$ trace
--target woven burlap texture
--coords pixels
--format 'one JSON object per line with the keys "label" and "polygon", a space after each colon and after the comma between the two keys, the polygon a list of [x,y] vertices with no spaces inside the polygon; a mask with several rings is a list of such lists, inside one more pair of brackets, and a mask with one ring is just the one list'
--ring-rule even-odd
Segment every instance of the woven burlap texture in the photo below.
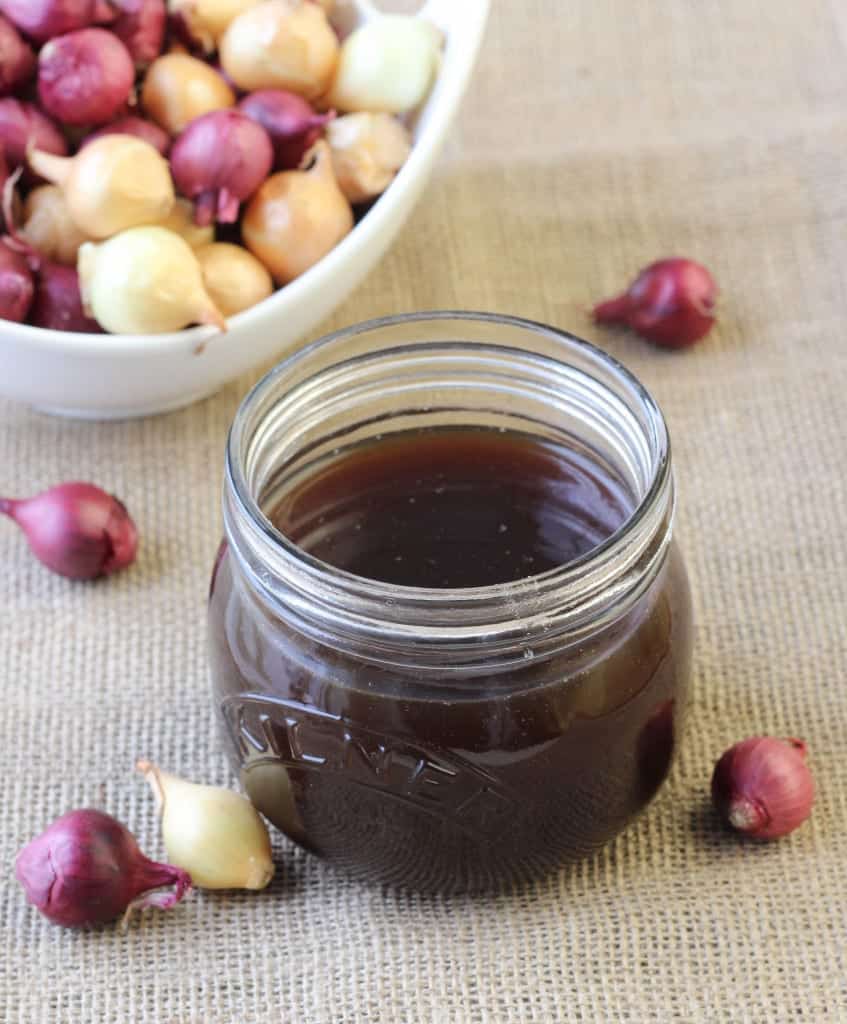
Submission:
{"label": "woven burlap texture", "polygon": [[[517,895],[474,901],[424,899],[351,884],[283,841],[277,841],[278,878],[264,894],[197,894],[173,913],[146,913],[124,934],[112,929],[78,934],[53,927],[27,906],[11,872],[16,850],[62,811],[81,805],[103,806],[128,823],[151,855],[163,855],[149,792],[131,768],[142,754],[199,780],[230,781],[213,727],[205,658],[204,603],[220,526],[219,501],[225,433],[249,379],[192,408],[164,417],[113,425],[67,422],[0,403],[0,491],[21,495],[65,478],[90,478],[124,496],[144,532],[138,566],[102,585],[72,585],[47,573],[31,558],[15,528],[0,524],[0,659],[3,689],[0,704],[0,864],[0,1020],[6,1024],[557,1024],[561,1022],[766,1022],[847,1020],[847,850],[843,837],[847,797],[846,345],[842,339],[847,292],[847,7],[838,0],[649,0],[498,0],[476,78],[433,182],[393,251],[326,327],[415,308],[462,307],[504,311],[553,322],[599,342],[640,376],[660,402],[670,423],[680,492],[678,532],[687,554],[697,611],[694,693],[688,731],[673,777],[649,811],[607,849],[573,869]],[[802,735],[809,743],[819,791],[813,819],[789,839],[765,847],[738,842],[717,829],[706,800],[711,763],[731,741],[758,731]],[[723,287],[719,328],[689,354],[662,353],[631,337],[593,327],[585,311],[651,259],[687,254],[708,263]]]}

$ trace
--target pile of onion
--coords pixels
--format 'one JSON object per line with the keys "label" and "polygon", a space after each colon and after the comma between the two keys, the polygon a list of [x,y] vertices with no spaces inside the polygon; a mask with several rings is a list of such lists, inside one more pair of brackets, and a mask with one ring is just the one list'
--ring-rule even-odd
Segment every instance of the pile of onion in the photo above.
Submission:
{"label": "pile of onion", "polygon": [[327,0],[1,0],[0,15],[0,187],[20,168],[7,207],[6,236],[0,243],[0,318],[56,329],[153,334],[207,322],[226,330],[226,319],[255,304],[315,264],[354,227],[356,205],[370,203],[389,186],[410,152],[411,138],[403,119],[424,101],[437,71],[441,39],[432,24],[411,16],[385,15],[371,20],[342,41],[329,19],[334,4]]}

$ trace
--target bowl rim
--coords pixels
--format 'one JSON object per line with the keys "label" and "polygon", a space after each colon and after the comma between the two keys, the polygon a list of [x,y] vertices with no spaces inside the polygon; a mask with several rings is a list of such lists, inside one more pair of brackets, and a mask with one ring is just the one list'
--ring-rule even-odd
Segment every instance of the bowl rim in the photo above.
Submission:
{"label": "bowl rim", "polygon": [[[421,112],[425,115],[421,132],[414,140],[411,154],[389,186],[346,237],[319,261],[293,281],[283,286],[262,302],[227,319],[229,332],[222,332],[211,326],[195,326],[178,331],[159,334],[123,334],[68,332],[0,320],[0,338],[13,334],[21,341],[41,350],[80,355],[116,355],[121,350],[128,354],[201,346],[225,337],[234,330],[247,331],[270,314],[283,315],[287,302],[294,306],[320,288],[323,279],[368,244],[390,218],[402,199],[405,187],[426,171],[426,164],[434,155],[474,68],[492,0],[463,0],[473,28],[468,34],[468,47],[455,50],[451,47],[453,34],[446,30],[444,58],[456,54],[452,67],[445,59]],[[440,4],[431,1],[416,12],[415,17],[425,17]]]}

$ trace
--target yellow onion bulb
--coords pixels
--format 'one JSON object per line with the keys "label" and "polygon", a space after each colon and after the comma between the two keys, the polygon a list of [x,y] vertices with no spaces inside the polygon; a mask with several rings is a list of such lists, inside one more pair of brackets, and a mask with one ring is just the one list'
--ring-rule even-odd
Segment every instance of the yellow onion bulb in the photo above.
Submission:
{"label": "yellow onion bulb", "polygon": [[349,233],[354,223],[350,204],[339,188],[332,171],[330,150],[325,141],[319,141],[304,159],[306,169],[281,172],[268,178],[250,200],[242,224],[242,235],[246,245],[280,284],[288,283],[313,266]]}
{"label": "yellow onion bulb", "polygon": [[61,157],[38,150],[29,153],[30,167],[48,181],[60,187],[70,216],[78,229],[92,239],[103,239],[134,226],[156,223],[169,215],[175,196],[168,163],[151,144],[135,136],[115,134],[102,136],[86,145],[74,157]]}
{"label": "yellow onion bulb", "polygon": [[218,242],[200,247],[196,251],[206,289],[215,304],[226,317],[230,317],[257,304],[271,295],[274,289],[271,275],[261,262],[243,247],[234,244]]}
{"label": "yellow onion bulb", "polygon": [[145,76],[141,94],[141,103],[148,116],[173,136],[178,134],[194,119],[210,112],[235,106],[235,94],[222,75],[203,61],[184,53],[173,52],[161,56],[151,64]]}
{"label": "yellow onion bulb", "polygon": [[339,52],[338,40],[321,7],[310,0],[266,0],[237,17],[229,26],[221,39],[220,48],[221,65],[232,81],[245,91],[273,88],[292,91],[310,101],[324,94],[332,81]]}
{"label": "yellow onion bulb", "polygon": [[67,266],[76,266],[79,247],[86,241],[90,240],[89,236],[78,228],[71,216],[61,188],[55,185],[42,185],[30,192],[23,204],[23,223],[19,233],[38,253],[45,260]]}
{"label": "yellow onion bulb", "polygon": [[345,115],[329,122],[326,128],[326,137],[331,150],[333,169],[340,188],[351,203],[360,203],[376,197],[384,192],[408,157],[411,150],[411,137],[405,126],[393,116],[385,113],[367,113],[362,112]]}

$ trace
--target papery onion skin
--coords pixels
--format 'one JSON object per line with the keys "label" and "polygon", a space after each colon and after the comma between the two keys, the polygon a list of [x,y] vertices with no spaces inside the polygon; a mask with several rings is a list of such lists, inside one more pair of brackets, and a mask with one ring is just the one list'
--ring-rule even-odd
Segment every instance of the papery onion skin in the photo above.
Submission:
{"label": "papery onion skin", "polygon": [[170,214],[175,198],[168,162],[148,143],[134,136],[120,135],[106,135],[83,147],[73,158],[60,158],[37,151],[30,152],[29,161],[32,168],[49,180],[62,187],[71,216],[78,227],[93,239],[107,238],[130,227],[158,223]]}
{"label": "papery onion skin", "polygon": [[117,498],[91,483],[71,481],[50,488],[31,498],[23,499],[0,498],[0,513],[7,515],[23,530],[32,551],[42,564],[57,574],[79,581],[91,580],[120,571],[135,561],[138,544],[138,531],[126,508]]}
{"label": "papery onion skin", "polygon": [[193,121],[174,143],[171,153],[171,168],[176,186],[182,194],[195,201],[195,221],[202,226],[216,220],[224,223],[233,223],[237,220],[240,203],[250,197],[270,173],[273,161],[273,151],[268,134],[261,126],[244,114],[234,110],[212,112]]}
{"label": "papery onion skin", "polygon": [[[135,907],[156,906],[163,910],[172,907],[186,895],[192,885],[190,875],[181,869],[149,860],[140,850],[135,839],[120,822],[98,809],[80,809],[64,815],[22,849],[16,859],[15,874],[25,891],[28,901],[53,923],[74,928],[107,923]],[[174,886],[174,892],[154,892],[165,886]]]}
{"label": "papery onion skin", "polygon": [[234,107],[236,98],[234,92],[221,75],[204,62],[184,53],[169,53],[160,57],[151,64],[145,76],[141,94],[141,102],[144,109],[155,122],[172,135],[181,133],[191,121],[209,112]]}
{"label": "papery onion skin", "polygon": [[670,258],[655,262],[644,268],[624,293],[596,305],[593,318],[599,323],[623,324],[660,347],[679,349],[690,347],[707,335],[716,321],[715,308],[718,287],[706,266],[686,258]]}
{"label": "papery onion skin", "polygon": [[340,188],[350,202],[354,204],[366,202],[382,194],[389,186],[411,152],[411,138],[407,129],[397,118],[385,113],[357,113],[344,115],[327,126],[327,140],[331,148],[333,169]]}
{"label": "papery onion skin", "polygon": [[810,814],[815,796],[814,780],[806,762],[807,746],[802,740],[757,736],[737,743],[724,753],[715,766],[712,781],[712,797],[716,808],[727,823],[736,830],[757,839],[769,840],[788,835],[806,821]]}
{"label": "papery onion skin", "polygon": [[275,873],[271,844],[266,825],[252,803],[239,793],[219,787],[192,783],[164,771],[144,759],[135,765],[151,785],[162,815],[162,833],[169,859],[189,872],[197,887],[212,889],[263,889],[269,884]]}
{"label": "papery onion skin", "polygon": [[38,82],[38,95],[43,108],[51,115],[66,125],[81,125],[102,124],[114,118],[125,107],[132,93],[135,75],[133,62],[127,49],[117,37],[103,29],[91,27],[50,40],[39,53]]}
{"label": "papery onion skin", "polygon": [[326,126],[335,116],[334,112],[316,113],[307,101],[295,93],[278,89],[268,89],[255,91],[240,101],[238,109],[263,127],[268,133],[274,148],[274,170],[287,170],[299,168],[305,154],[321,136]]}
{"label": "papery onion skin", "polygon": [[270,88],[286,89],[313,101],[324,94],[330,85],[337,62],[339,46],[337,38],[320,6],[313,2],[293,3],[289,0],[266,0],[237,17],[229,26],[220,43],[220,57],[223,68],[240,89],[248,91]]}
{"label": "papery onion skin", "polygon": [[338,187],[332,172],[330,150],[322,139],[306,157],[307,168],[303,170],[280,172],[267,179],[248,203],[242,223],[242,233],[245,244],[270,272],[278,283],[285,284],[302,274],[326,255],[352,230],[354,221],[350,205]]}

